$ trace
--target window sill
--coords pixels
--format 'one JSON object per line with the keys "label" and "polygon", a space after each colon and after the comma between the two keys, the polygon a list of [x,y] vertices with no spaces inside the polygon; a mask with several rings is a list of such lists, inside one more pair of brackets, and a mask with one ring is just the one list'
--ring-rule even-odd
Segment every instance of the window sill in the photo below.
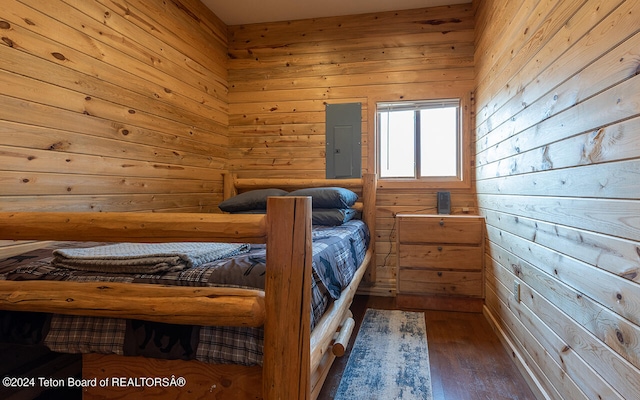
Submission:
{"label": "window sill", "polygon": [[468,189],[472,187],[470,181],[460,180],[456,180],[449,178],[432,178],[423,180],[409,179],[381,179],[379,178],[377,182],[377,188],[380,189]]}

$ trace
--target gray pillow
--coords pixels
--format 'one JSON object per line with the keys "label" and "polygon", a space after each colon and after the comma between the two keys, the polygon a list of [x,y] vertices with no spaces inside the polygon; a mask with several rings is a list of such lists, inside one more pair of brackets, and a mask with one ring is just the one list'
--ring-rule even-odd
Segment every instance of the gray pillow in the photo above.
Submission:
{"label": "gray pillow", "polygon": [[287,192],[283,190],[274,188],[268,189],[261,189],[249,191],[239,194],[221,202],[218,207],[223,211],[228,212],[239,212],[255,210],[266,210],[267,197],[272,196],[283,196],[287,194]]}
{"label": "gray pillow", "polygon": [[312,209],[346,209],[354,205],[359,196],[349,189],[338,187],[321,187],[319,188],[306,188],[287,193],[288,196],[312,196]]}
{"label": "gray pillow", "polygon": [[337,209],[314,209],[312,212],[312,225],[325,225],[332,226],[341,225],[352,219],[356,216],[357,212],[355,209],[348,208],[346,209]]}

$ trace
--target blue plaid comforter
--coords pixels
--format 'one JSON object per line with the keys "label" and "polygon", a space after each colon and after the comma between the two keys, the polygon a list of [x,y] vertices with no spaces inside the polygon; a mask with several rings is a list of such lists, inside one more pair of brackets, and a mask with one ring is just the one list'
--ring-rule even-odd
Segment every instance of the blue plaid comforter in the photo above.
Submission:
{"label": "blue plaid comforter", "polygon": [[[210,327],[187,325],[175,325],[147,321],[0,311],[0,341],[23,344],[44,344],[53,351],[69,353],[99,353],[142,356],[167,359],[197,360],[209,363],[232,363],[246,365],[262,365],[263,328]],[[13,280],[59,280],[143,283],[189,286],[221,286],[264,289],[266,253],[265,245],[251,245],[250,251],[229,259],[215,261],[179,271],[151,274],[102,274],[56,267],[51,264],[51,249],[42,249],[0,261],[0,279]],[[356,270],[363,260],[370,240],[366,226],[361,220],[353,220],[339,226],[313,226],[313,268],[311,322],[312,329],[330,304],[352,280]],[[72,247],[78,243],[66,244]]]}

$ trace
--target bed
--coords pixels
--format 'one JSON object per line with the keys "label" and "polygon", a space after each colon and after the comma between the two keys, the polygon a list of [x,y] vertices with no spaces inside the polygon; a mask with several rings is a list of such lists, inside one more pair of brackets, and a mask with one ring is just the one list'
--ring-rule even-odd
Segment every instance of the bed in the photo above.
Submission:
{"label": "bed", "polygon": [[[368,268],[373,256],[373,246],[369,247],[351,282],[328,307],[311,331],[312,236],[311,225],[313,211],[311,198],[304,196],[269,197],[266,214],[53,213],[0,212],[0,239],[115,242],[195,242],[262,243],[266,244],[266,274],[263,290],[238,287],[190,287],[112,282],[22,281],[0,281],[0,309],[8,310],[121,318],[177,324],[234,327],[264,328],[264,347],[261,365],[222,364],[91,353],[83,355],[84,398],[125,398],[132,395],[172,398],[222,398],[307,399],[316,397],[335,357],[342,354],[354,325],[348,308],[363,277],[373,281],[372,268]],[[287,190],[327,186],[350,187],[361,194],[356,205],[373,236],[375,219],[375,175],[366,174],[360,179],[333,180],[317,179],[239,179],[233,175],[225,175],[225,198],[254,189],[278,187]]]}

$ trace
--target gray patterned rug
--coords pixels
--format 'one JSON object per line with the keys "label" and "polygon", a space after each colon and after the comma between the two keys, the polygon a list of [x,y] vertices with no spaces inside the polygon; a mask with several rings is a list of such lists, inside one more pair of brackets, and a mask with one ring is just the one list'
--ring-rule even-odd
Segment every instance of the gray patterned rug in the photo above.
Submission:
{"label": "gray patterned rug", "polygon": [[336,400],[390,400],[395,399],[410,400],[431,400],[432,396],[429,362],[424,313],[408,312],[397,310],[386,310],[368,309],[358,333],[335,397]]}

